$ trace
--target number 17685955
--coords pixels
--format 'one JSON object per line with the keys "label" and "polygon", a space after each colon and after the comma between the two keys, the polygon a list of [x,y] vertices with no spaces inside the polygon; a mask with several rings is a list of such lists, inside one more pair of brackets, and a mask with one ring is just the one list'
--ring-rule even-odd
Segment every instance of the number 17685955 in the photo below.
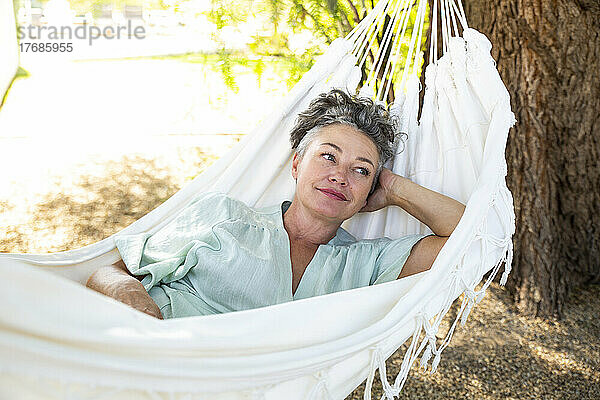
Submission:
{"label": "number 17685955", "polygon": [[58,53],[71,52],[73,51],[73,47],[72,43],[29,43],[25,42],[19,44],[21,52]]}

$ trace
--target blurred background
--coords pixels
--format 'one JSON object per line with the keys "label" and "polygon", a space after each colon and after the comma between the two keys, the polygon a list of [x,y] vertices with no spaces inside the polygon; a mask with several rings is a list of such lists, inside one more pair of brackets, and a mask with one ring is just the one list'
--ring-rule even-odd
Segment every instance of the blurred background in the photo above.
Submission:
{"label": "blurred background", "polygon": [[[15,80],[5,96],[0,117],[0,168],[5,172],[0,177],[0,206],[11,212],[2,214],[3,223],[10,227],[0,231],[0,252],[47,252],[64,250],[95,242],[121,229],[162,202],[245,135],[269,114],[330,42],[351,29],[349,24],[338,24],[335,16],[347,11],[314,6],[312,17],[303,6],[266,1],[156,0],[15,0],[13,4],[20,47],[11,53],[18,56],[18,68]],[[143,199],[132,200],[134,185],[118,184],[122,197],[121,201],[108,189],[122,173],[111,175],[106,172],[120,168],[129,171],[140,169],[132,179],[143,180],[147,186],[161,188],[156,198],[137,190]],[[70,43],[73,51],[41,52],[24,48],[30,43]],[[116,222],[103,232],[90,226],[90,218],[94,221],[113,218]],[[79,180],[94,175],[94,184],[83,191]],[[107,33],[91,40],[90,26]],[[32,204],[42,205],[49,202],[53,205],[39,210],[31,209]],[[92,204],[77,196],[91,196],[99,200]],[[108,212],[133,213],[129,219]],[[87,212],[72,207],[84,201]],[[124,27],[119,38],[114,34],[118,27]],[[58,37],[51,37],[52,29],[58,30]]]}
{"label": "blurred background", "polygon": [[[96,242],[118,231],[160,204],[253,129],[271,112],[275,112],[283,97],[334,39],[347,35],[375,4],[371,2],[294,0],[1,0],[0,46],[5,61],[0,64],[0,93],[10,85],[4,96],[0,116],[0,169],[11,172],[0,176],[0,209],[6,229],[0,230],[0,252],[49,252],[66,250]],[[128,181],[118,183],[119,196],[111,189],[117,178],[144,180],[147,188],[156,188],[160,193],[154,198]],[[406,34],[410,38],[417,9],[415,5]],[[99,230],[95,223],[108,220],[116,221]],[[95,180],[82,190],[81,178]],[[53,51],[40,51],[38,45],[54,46]]]}
{"label": "blurred background", "polygon": [[[0,252],[48,253],[82,247],[112,235],[158,206],[234,145],[268,115],[334,39],[346,35],[378,2],[365,0],[0,0]],[[600,399],[600,216],[600,40],[600,2],[593,0],[567,0],[558,3],[527,0],[463,0],[468,22],[490,38],[498,69],[508,89],[518,123],[510,133],[506,153],[508,168],[507,183],[513,194],[517,221],[512,272],[506,290],[493,283],[484,301],[471,313],[467,327],[457,331],[434,376],[414,369],[402,396],[412,399]],[[34,43],[70,44],[71,51],[31,51]],[[388,361],[388,375],[397,373],[402,357],[394,354]],[[90,40],[92,28],[106,33]],[[363,398],[361,387],[350,398]],[[379,384],[373,394],[382,395]]]}

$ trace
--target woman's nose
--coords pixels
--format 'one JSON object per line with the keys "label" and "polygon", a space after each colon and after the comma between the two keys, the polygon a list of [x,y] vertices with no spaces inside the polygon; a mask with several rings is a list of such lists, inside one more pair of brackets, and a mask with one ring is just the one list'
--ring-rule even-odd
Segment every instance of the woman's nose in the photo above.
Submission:
{"label": "woman's nose", "polygon": [[334,171],[329,177],[329,181],[337,183],[343,186],[347,185],[347,180],[344,174],[339,171]]}

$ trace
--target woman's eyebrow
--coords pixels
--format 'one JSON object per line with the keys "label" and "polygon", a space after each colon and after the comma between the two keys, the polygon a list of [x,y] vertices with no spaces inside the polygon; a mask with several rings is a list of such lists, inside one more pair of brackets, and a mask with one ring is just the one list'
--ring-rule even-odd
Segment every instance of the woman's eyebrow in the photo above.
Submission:
{"label": "woman's eyebrow", "polygon": [[[327,145],[332,147],[341,153],[343,153],[343,150],[338,146],[332,143],[328,142],[323,142],[325,143],[321,143],[321,145]],[[357,157],[356,159],[360,161],[366,162],[370,164],[374,169],[375,167],[372,161],[366,158],[362,157]]]}

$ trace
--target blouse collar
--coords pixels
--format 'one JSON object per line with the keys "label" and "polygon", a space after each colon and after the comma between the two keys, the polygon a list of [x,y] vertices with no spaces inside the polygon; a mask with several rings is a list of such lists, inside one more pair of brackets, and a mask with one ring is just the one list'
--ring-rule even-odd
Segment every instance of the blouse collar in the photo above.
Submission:
{"label": "blouse collar", "polygon": [[[273,223],[281,229],[285,229],[283,222],[283,216],[290,206],[292,202],[288,200],[284,200],[279,206],[273,206],[265,208],[259,211],[264,212]],[[326,244],[329,245],[336,246],[347,245],[356,242],[356,238],[347,231],[340,226],[336,232],[336,235]]]}

